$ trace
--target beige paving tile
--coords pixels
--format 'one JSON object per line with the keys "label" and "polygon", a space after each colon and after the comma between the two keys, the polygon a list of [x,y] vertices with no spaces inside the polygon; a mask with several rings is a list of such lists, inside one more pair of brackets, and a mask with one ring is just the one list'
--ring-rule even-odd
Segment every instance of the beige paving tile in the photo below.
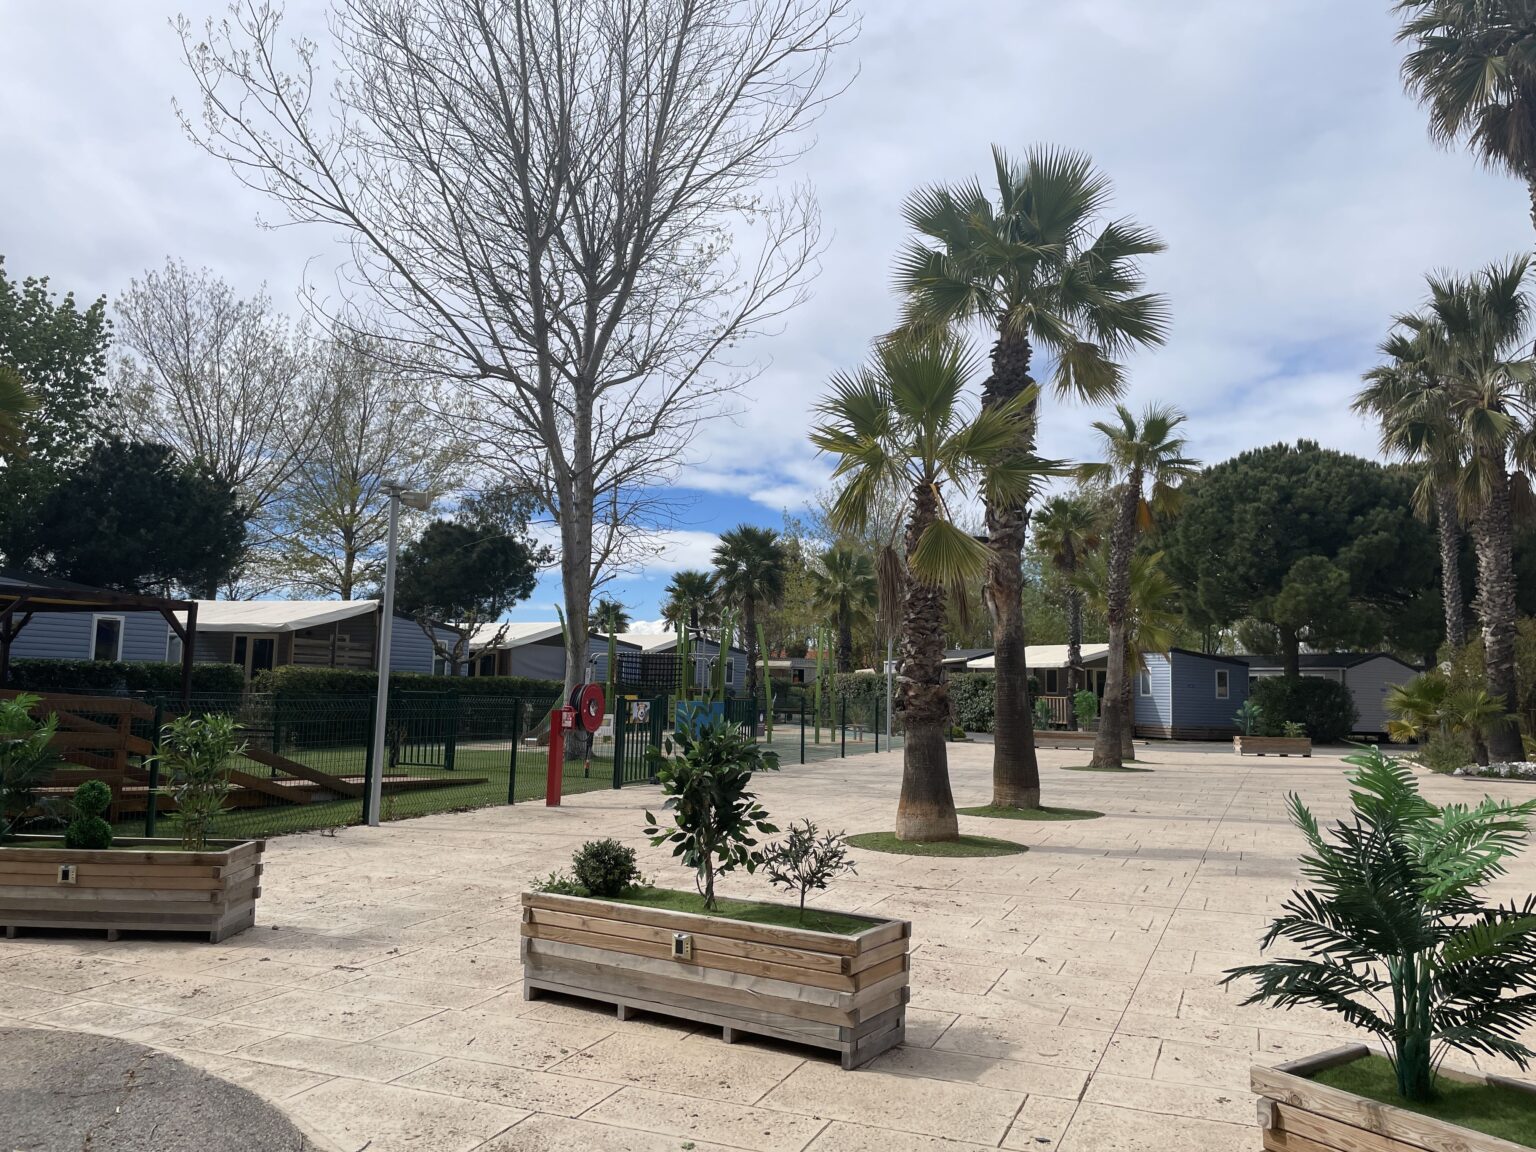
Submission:
{"label": "beige paving tile", "polygon": [[691,1152],[744,1152],[727,1145],[701,1141],[680,1142],[675,1136],[641,1132],[584,1121],[546,1115],[533,1115],[484,1145],[476,1152],[679,1152],[686,1142],[692,1144]]}
{"label": "beige paving tile", "polygon": [[1023,1094],[946,1081],[925,1080],[920,1091],[915,1091],[913,1078],[864,1069],[850,1077],[835,1065],[806,1062],[763,1098],[762,1106],[817,1117],[993,1145],[1001,1139],[1023,1101]]}
{"label": "beige paving tile", "polygon": [[413,979],[405,979],[369,974],[350,982],[345,989],[347,995],[425,1007],[463,1009],[482,1004],[499,993],[482,987]]}
{"label": "beige paving tile", "polygon": [[508,956],[469,951],[450,951],[432,947],[427,947],[396,957],[369,964],[366,971],[370,975],[462,985],[496,991],[522,980],[522,967],[515,950]]}
{"label": "beige paving tile", "polygon": [[393,1081],[398,1085],[497,1104],[523,1110],[575,1117],[619,1090],[615,1084],[472,1060],[443,1058]]}
{"label": "beige paving tile", "polygon": [[934,991],[956,992],[969,995],[984,996],[1005,973],[1003,966],[983,967],[967,964],[926,960],[920,953],[912,958],[910,979],[913,987],[925,995]]}
{"label": "beige paving tile", "polygon": [[708,1139],[759,1152],[797,1152],[823,1128],[826,1121],[780,1111],[626,1086],[583,1115],[584,1120],[670,1135],[685,1141]]}
{"label": "beige paving tile", "polygon": [[1111,1037],[1103,1033],[1038,1024],[1031,1021],[1002,1018],[987,1019],[962,1016],[936,1041],[935,1050],[951,1050],[979,1056],[1018,1060],[1031,1063],[1058,1064],[1065,1067],[1087,1070],[1095,1068]]}
{"label": "beige paving tile", "polygon": [[279,1031],[305,1034],[352,1042],[372,1040],[437,1014],[438,1009],[416,1005],[406,1005],[348,995],[340,991],[313,992],[306,990],[296,990],[276,995],[223,1013],[224,1019]]}
{"label": "beige paving tile", "polygon": [[[1108,1041],[1103,1058],[1095,1071],[1105,1074],[1145,1078],[1151,1077],[1165,1042],[1153,1037],[1144,1037],[1125,1034],[1116,1034]],[[1226,1052],[1227,1059],[1231,1060],[1231,1054]]]}
{"label": "beige paving tile", "polygon": [[143,972],[141,967],[125,960],[95,953],[69,954],[38,947],[12,957],[0,952],[0,983],[68,994],[108,984]]}
{"label": "beige paving tile", "polygon": [[172,1050],[188,1048],[211,1053],[227,1053],[279,1035],[273,1031],[228,1023],[208,1023],[198,1019],[183,1017],[169,1017],[158,1023],[123,1034],[124,1039]]}
{"label": "beige paving tile", "polygon": [[1249,1066],[1253,1061],[1228,1049],[1175,1041],[1163,1041],[1153,1076],[1156,1080],[1223,1088],[1234,1091],[1245,1090],[1249,1081]]}
{"label": "beige paving tile", "polygon": [[806,1152],[970,1152],[991,1146],[896,1131],[838,1121],[834,1121],[826,1126],[818,1137],[809,1145]]}
{"label": "beige paving tile", "polygon": [[1059,1152],[1165,1152],[1172,1147],[1184,1152],[1232,1152],[1257,1143],[1253,1128],[1195,1118],[1177,1117],[1086,1102],[1078,1107],[1065,1134],[1057,1145]]}
{"label": "beige paving tile", "polygon": [[1115,1076],[1099,1073],[1089,1084],[1083,1100],[1117,1107],[1180,1117],[1191,1117],[1246,1125],[1252,1121],[1255,1110],[1252,1092]]}
{"label": "beige paving tile", "polygon": [[268,1063],[262,1063],[234,1056],[221,1058],[214,1070],[222,1078],[242,1086],[274,1102],[281,1101],[322,1084],[331,1078],[324,1074],[302,1071]]}
{"label": "beige paving tile", "polygon": [[656,1033],[625,1031],[614,1033],[565,1059],[556,1069],[563,1074],[735,1103],[753,1104],[806,1060],[805,1056],[748,1042],[725,1046],[716,1035],[693,1042],[685,1036],[662,1042]]}
{"label": "beige paving tile", "polygon": [[431,1054],[391,1050],[374,1044],[352,1044],[317,1037],[298,1035],[283,1035],[239,1049],[239,1056],[243,1058],[326,1075],[387,1082],[434,1062],[438,1058]]}
{"label": "beige paving tile", "polygon": [[222,962],[216,969],[218,975],[225,978],[247,980],[288,989],[301,988],[318,991],[334,988],[357,981],[362,970],[343,966],[319,967],[313,965],[286,963],[263,958],[246,958]]}
{"label": "beige paving tile", "polygon": [[1038,1094],[1075,1100],[1081,1094],[1089,1075],[1088,1071],[1067,1068],[1053,1064],[1039,1064],[971,1056],[958,1052],[902,1046],[878,1057],[867,1066],[872,1071],[967,1083],[1019,1093]]}
{"label": "beige paving tile", "polygon": [[22,1019],[47,1011],[60,1009],[71,1003],[70,999],[63,995],[25,986],[0,983],[0,1014]]}
{"label": "beige paving tile", "polygon": [[377,1042],[384,1047],[544,1070],[608,1036],[609,1030],[568,1025],[555,1027],[536,1020],[472,1011],[444,1011],[384,1036]]}
{"label": "beige paving tile", "polygon": [[80,999],[73,999],[63,1005],[34,1014],[32,1018],[34,1022],[61,1028],[110,1036],[119,1036],[141,1029],[184,1019],[163,1013]]}
{"label": "beige paving tile", "polygon": [[268,999],[282,993],[271,985],[223,977],[210,969],[201,972],[184,975],[154,973],[130,977],[88,990],[89,998],[137,1009],[147,1009],[173,1014],[207,1017],[223,1013],[240,1006]]}
{"label": "beige paving tile", "polygon": [[924,1048],[931,1047],[942,1033],[957,1019],[957,1014],[909,1006],[906,1015],[906,1025],[905,1046],[909,1048]]}
{"label": "beige paving tile", "polygon": [[348,1149],[368,1148],[368,1152],[469,1152],[529,1114],[524,1111],[395,1086],[337,1078],[285,1100],[284,1109],[302,1125]]}
{"label": "beige paving tile", "polygon": [[1009,1149],[1026,1149],[1032,1152],[1047,1152],[1058,1147],[1062,1136],[1078,1108],[1078,1102],[1038,1095],[1027,1098],[1000,1146]]}

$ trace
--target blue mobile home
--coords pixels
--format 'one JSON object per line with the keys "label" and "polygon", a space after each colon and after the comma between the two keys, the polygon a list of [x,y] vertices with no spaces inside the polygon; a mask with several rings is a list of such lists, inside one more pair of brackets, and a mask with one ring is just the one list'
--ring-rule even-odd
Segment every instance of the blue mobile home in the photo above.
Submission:
{"label": "blue mobile home", "polygon": [[1197,740],[1223,738],[1237,733],[1234,715],[1248,697],[1249,671],[1246,662],[1236,658],[1175,648],[1165,653],[1142,653],[1143,668],[1137,672],[1135,690],[1136,735],[1140,736]]}

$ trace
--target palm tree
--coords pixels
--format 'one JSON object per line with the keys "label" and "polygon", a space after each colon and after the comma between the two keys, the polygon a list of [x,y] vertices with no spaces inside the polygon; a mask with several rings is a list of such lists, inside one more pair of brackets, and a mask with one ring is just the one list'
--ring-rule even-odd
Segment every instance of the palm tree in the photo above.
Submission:
{"label": "palm tree", "polygon": [[1364,373],[1365,387],[1357,394],[1353,406],[1355,411],[1376,416],[1382,426],[1381,446],[1384,453],[1423,463],[1426,472],[1414,495],[1415,511],[1424,519],[1434,516],[1438,535],[1446,642],[1454,652],[1466,646],[1466,619],[1460,572],[1462,528],[1456,487],[1464,462],[1465,444],[1445,414],[1446,388],[1428,362],[1428,341],[1413,331],[1399,327],[1379,347],[1387,362]]}
{"label": "palm tree", "polygon": [[[1117,358],[1132,348],[1162,343],[1168,322],[1165,299],[1147,292],[1138,260],[1165,247],[1155,233],[1126,219],[1105,220],[1112,185],[1084,153],[1044,147],[1030,149],[1021,165],[995,146],[992,152],[997,192],[995,204],[978,181],[921,189],[908,198],[903,213],[915,236],[898,259],[896,280],[906,299],[903,327],[922,331],[955,324],[978,322],[992,335],[991,373],[983,388],[984,407],[1003,407],[1032,387],[1031,364],[1036,348],[1053,356],[1052,385],[1057,395],[1096,403],[1121,394],[1123,373]],[[1014,805],[1040,789],[1031,720],[1022,611],[1022,557],[1030,511],[1023,501],[986,506],[990,560],[986,598],[992,615],[995,670],[994,804]],[[1035,443],[1034,404],[1014,449],[1027,458]]]}
{"label": "palm tree", "polygon": [[[903,776],[895,833],[901,840],[942,840],[958,838],[958,823],[948,775],[945,733],[951,711],[942,672],[946,592],[983,576],[989,560],[988,547],[955,525],[947,495],[976,492],[998,500],[1022,501],[1031,495],[1040,473],[1039,462],[1016,453],[1018,434],[1036,394],[1032,385],[1008,403],[972,414],[961,395],[978,362],[966,344],[949,334],[882,341],[867,367],[832,378],[830,395],[817,407],[825,421],[811,431],[812,444],[837,458],[834,477],[844,483],[829,516],[835,529],[856,534],[868,526],[881,487],[892,484],[908,494],[904,521],[882,547],[877,567],[881,609],[887,619],[899,620],[900,666],[896,706],[904,723]],[[895,532],[903,532],[899,550]]]}
{"label": "palm tree", "polygon": [[1437,403],[1438,418],[1465,446],[1465,458],[1457,477],[1458,509],[1472,524],[1479,580],[1475,605],[1482,630],[1487,689],[1506,717],[1487,729],[1488,752],[1498,760],[1519,760],[1523,754],[1519,731],[1511,715],[1516,703],[1516,590],[1513,563],[1513,504],[1530,487],[1525,470],[1536,460],[1536,387],[1532,387],[1536,366],[1528,353],[1532,324],[1531,301],[1524,288],[1530,261],[1524,255],[1464,277],[1446,274],[1428,276],[1429,303],[1421,313],[1399,318],[1399,325],[1424,344],[1426,362],[1444,386],[1443,400]]}
{"label": "palm tree", "polygon": [[[756,614],[759,607],[777,605],[783,599],[786,570],[783,548],[776,531],[745,524],[723,534],[713,553],[715,568],[715,586],[721,599],[741,611],[741,632],[748,655],[748,699],[758,699],[759,667]],[[721,635],[722,652],[730,641],[730,637]]]}
{"label": "palm tree", "polygon": [[853,629],[855,625],[869,621],[873,617],[877,603],[877,587],[873,558],[862,548],[839,542],[821,554],[821,567],[811,571],[814,600],[817,610],[833,618],[836,634],[836,665],[838,673],[852,672]]}
{"label": "palm tree", "polygon": [[718,623],[719,609],[717,591],[711,574],[697,570],[681,570],[674,574],[664,591],[666,598],[662,606],[662,618],[674,629],[680,625],[687,628],[696,638]]}
{"label": "palm tree", "polygon": [[37,408],[37,401],[18,372],[6,365],[0,364],[0,457],[13,457],[23,454],[25,446],[25,431],[23,417]]}
{"label": "palm tree", "polygon": [[1068,659],[1070,683],[1069,695],[1075,695],[1084,685],[1081,651],[1083,628],[1083,589],[1073,580],[1085,559],[1099,548],[1101,540],[1102,510],[1083,493],[1053,496],[1043,503],[1034,517],[1035,544],[1067,581],[1068,617]]}
{"label": "palm tree", "polygon": [[1532,223],[1536,226],[1536,25],[1530,0],[1398,0],[1396,8],[1406,15],[1396,38],[1413,46],[1401,67],[1405,87],[1428,109],[1430,136],[1447,145],[1464,139],[1488,168],[1502,169],[1526,183],[1531,201]]}
{"label": "palm tree", "polygon": [[1130,624],[1128,606],[1131,564],[1141,532],[1151,527],[1153,512],[1175,507],[1177,482],[1196,473],[1198,462],[1183,455],[1186,439],[1174,434],[1187,417],[1173,407],[1151,405],[1139,420],[1123,404],[1115,407],[1119,423],[1093,422],[1102,442],[1103,462],[1081,466],[1082,477],[1110,483],[1115,505],[1106,579],[1105,610],[1109,631],[1104,703],[1092,761],[1095,767],[1119,767],[1135,723],[1124,707],[1128,674],[1125,653]]}
{"label": "palm tree", "polygon": [[607,640],[607,654],[605,683],[610,708],[617,706],[611,703],[615,700],[618,681],[618,647],[617,636],[629,629],[631,619],[624,605],[608,597],[601,597],[589,612],[593,628],[600,630]]}

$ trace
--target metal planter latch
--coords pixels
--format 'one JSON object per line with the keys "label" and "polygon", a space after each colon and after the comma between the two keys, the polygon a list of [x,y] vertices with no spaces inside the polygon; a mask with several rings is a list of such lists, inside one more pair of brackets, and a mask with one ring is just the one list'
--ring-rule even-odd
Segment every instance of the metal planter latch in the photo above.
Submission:
{"label": "metal planter latch", "polygon": [[690,933],[673,933],[672,942],[672,958],[676,960],[691,960],[693,955],[693,938]]}

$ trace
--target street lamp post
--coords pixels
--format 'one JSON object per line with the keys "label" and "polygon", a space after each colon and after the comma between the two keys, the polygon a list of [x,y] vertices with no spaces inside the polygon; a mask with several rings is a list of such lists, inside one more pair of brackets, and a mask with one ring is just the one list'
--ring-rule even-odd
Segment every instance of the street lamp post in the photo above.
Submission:
{"label": "street lamp post", "polygon": [[389,509],[385,576],[382,597],[377,650],[377,691],[370,778],[368,782],[368,825],[378,826],[380,821],[389,689],[389,677],[394,609],[399,510],[402,503],[411,508],[424,511],[430,507],[431,499],[428,493],[407,490],[398,480],[384,480],[381,487],[389,496]]}

